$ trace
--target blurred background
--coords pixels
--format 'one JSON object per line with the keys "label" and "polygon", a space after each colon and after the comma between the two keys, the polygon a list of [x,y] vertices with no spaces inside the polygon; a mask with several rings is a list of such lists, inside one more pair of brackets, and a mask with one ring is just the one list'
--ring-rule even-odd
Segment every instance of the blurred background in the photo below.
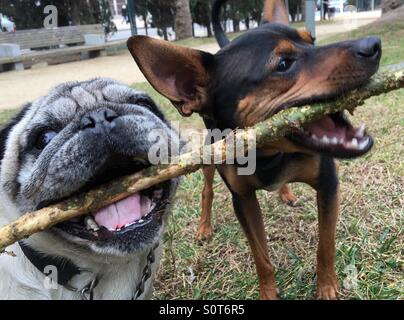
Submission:
{"label": "blurred background", "polygon": [[[102,24],[106,33],[110,35],[109,39],[114,40],[127,37],[132,16],[137,33],[163,37],[167,39],[181,39],[191,35],[199,37],[212,36],[211,17],[210,18],[212,0],[128,0],[106,0],[0,0],[0,7],[1,32],[12,32],[22,30],[43,28],[43,8],[48,5],[55,5],[58,10],[58,27],[67,26]],[[315,20],[332,19],[351,11],[359,12],[372,11],[398,4],[401,0],[315,0]],[[262,12],[263,0],[229,0],[224,15],[224,24],[227,31],[232,32],[248,29],[260,23]],[[306,19],[305,0],[287,0],[291,22],[302,22]]]}
{"label": "blurred background", "polygon": [[[215,53],[219,48],[212,36],[211,15],[212,0],[47,0],[0,0],[0,127],[8,121],[22,105],[46,94],[54,86],[67,81],[81,81],[96,77],[110,77],[150,94],[169,118],[191,128],[203,128],[203,123],[197,115],[182,119],[171,104],[153,90],[135,64],[126,47],[126,39],[133,34],[147,35],[176,42],[181,45]],[[404,88],[369,100],[357,110],[352,120],[357,127],[363,121],[375,139],[375,146],[369,154],[354,161],[340,161],[342,203],[337,235],[337,270],[341,285],[341,299],[403,299],[404,191],[403,133],[404,121]],[[165,238],[166,243],[161,267],[156,282],[155,298],[163,299],[258,299],[258,284],[251,252],[233,212],[230,195],[220,178],[216,175],[214,186],[215,197],[213,205],[214,231],[212,238],[202,244],[194,240],[199,219],[203,178],[200,172],[185,176],[177,194],[177,199]],[[370,36],[380,36],[383,46],[382,66],[404,62],[404,0],[287,0],[290,26],[294,28],[305,28],[316,35],[316,45],[326,45],[334,42]],[[312,298],[314,293],[317,231],[317,214],[314,191],[300,184],[291,187],[299,199],[294,208],[283,206],[276,195],[263,192],[258,194],[265,219],[271,258],[277,270],[276,275],[282,298],[289,299]],[[222,19],[223,25],[231,40],[261,22],[263,0],[228,0]]]}

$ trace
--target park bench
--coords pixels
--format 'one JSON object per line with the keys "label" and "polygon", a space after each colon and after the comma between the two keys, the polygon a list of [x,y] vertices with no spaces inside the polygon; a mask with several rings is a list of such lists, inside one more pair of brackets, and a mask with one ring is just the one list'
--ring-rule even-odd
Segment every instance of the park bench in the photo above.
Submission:
{"label": "park bench", "polygon": [[37,63],[43,62],[47,64],[57,64],[105,55],[105,51],[108,46],[105,42],[104,30],[102,26],[98,25],[85,25],[62,27],[51,29],[34,29],[5,33],[0,33],[0,71],[17,70],[28,68]]}

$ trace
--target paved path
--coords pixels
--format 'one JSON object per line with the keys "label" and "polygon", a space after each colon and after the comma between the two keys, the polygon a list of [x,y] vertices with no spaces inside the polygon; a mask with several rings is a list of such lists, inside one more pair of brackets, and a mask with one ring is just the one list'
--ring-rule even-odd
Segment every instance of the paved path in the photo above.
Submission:
{"label": "paved path", "polygon": [[[96,77],[110,77],[128,84],[139,82],[144,82],[145,78],[137,67],[129,53],[125,52],[118,55],[99,58],[33,69],[0,73],[0,109],[9,109],[18,107],[41,96],[46,94],[50,88],[62,82],[69,81],[85,80]],[[353,29],[376,19],[374,16],[370,18],[359,19],[354,23],[347,23],[343,21],[336,21],[332,24],[321,25],[317,27],[317,38],[320,39],[335,33],[344,32]],[[216,52],[219,47],[215,44],[200,46],[198,48],[212,53]]]}

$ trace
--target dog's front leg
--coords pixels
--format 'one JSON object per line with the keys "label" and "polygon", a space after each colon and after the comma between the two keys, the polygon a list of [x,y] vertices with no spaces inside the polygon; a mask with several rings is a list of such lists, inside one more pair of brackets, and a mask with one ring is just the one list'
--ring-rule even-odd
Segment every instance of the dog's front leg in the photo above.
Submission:
{"label": "dog's front leg", "polygon": [[250,247],[252,251],[256,266],[257,273],[259,278],[260,292],[260,299],[265,300],[270,300],[277,299],[277,292],[274,273],[274,268],[271,263],[269,258],[266,235],[260,207],[255,192],[252,192],[247,195],[240,195],[233,193],[233,204],[236,215],[248,239]]}
{"label": "dog's front leg", "polygon": [[211,220],[212,212],[212,204],[214,195],[213,188],[214,176],[216,169],[215,165],[203,166],[204,186],[202,194],[202,211],[200,219],[197,233],[196,238],[198,240],[203,240],[207,239],[211,236],[213,232]]}
{"label": "dog's front leg", "polygon": [[338,288],[335,270],[335,241],[336,225],[339,213],[340,197],[338,176],[335,161],[331,158],[321,157],[320,170],[316,185],[314,186],[317,192],[318,215],[319,225],[319,241],[317,255],[317,299],[338,299]]}

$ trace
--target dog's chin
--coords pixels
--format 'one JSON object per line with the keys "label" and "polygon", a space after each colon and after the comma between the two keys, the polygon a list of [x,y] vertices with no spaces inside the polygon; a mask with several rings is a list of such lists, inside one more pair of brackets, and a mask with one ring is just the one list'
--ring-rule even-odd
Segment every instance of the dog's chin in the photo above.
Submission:
{"label": "dog's chin", "polygon": [[[286,137],[297,146],[308,150],[312,152],[324,154],[336,158],[346,159],[359,157],[370,151],[373,145],[373,140],[371,136],[367,134],[364,123],[357,128],[352,125],[343,111],[326,115],[319,119],[305,124],[299,129]],[[314,97],[310,99],[293,103],[286,106],[282,106],[280,110],[309,104],[333,101],[343,94],[351,90],[356,89],[366,84],[369,81],[367,80],[346,88],[342,91],[336,92],[320,97]]]}
{"label": "dog's chin", "polygon": [[[95,212],[58,224],[49,231],[73,244],[100,253],[111,253],[121,255],[129,254],[154,244],[160,239],[166,218],[170,208],[170,202],[175,191],[175,180],[169,180],[136,193],[122,200],[116,202]],[[149,166],[149,164],[136,164],[121,159],[115,167],[108,166],[108,168],[100,171],[96,176],[83,187],[70,195],[82,193],[104,184],[118,177],[137,172]],[[42,202],[38,207],[40,208],[62,200],[61,199]]]}
{"label": "dog's chin", "polygon": [[169,202],[172,196],[171,191],[171,182],[169,181],[137,193],[125,199],[112,204],[96,212],[90,213],[82,217],[61,223],[52,228],[52,231],[73,244],[82,247],[86,247],[92,251],[105,254],[106,253],[121,255],[130,254],[158,242],[161,236],[164,224],[169,211]]}

